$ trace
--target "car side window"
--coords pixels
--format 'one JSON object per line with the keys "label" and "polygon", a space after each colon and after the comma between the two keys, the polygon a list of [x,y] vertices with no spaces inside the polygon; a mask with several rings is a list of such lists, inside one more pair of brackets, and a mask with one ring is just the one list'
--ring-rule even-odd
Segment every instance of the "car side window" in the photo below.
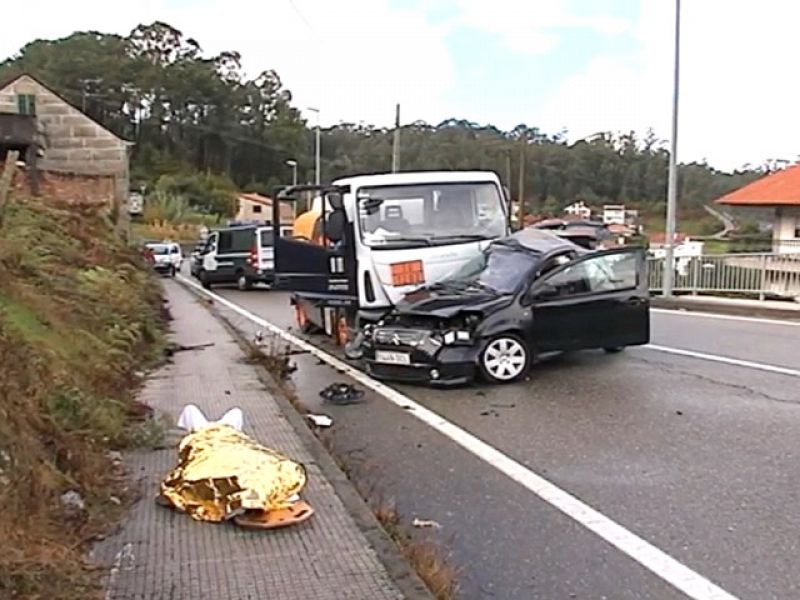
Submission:
{"label": "car side window", "polygon": [[553,291],[553,295],[560,297],[592,293],[616,291],[636,288],[638,283],[637,270],[637,254],[633,252],[621,252],[591,257],[580,261],[568,266],[548,279],[547,283]]}

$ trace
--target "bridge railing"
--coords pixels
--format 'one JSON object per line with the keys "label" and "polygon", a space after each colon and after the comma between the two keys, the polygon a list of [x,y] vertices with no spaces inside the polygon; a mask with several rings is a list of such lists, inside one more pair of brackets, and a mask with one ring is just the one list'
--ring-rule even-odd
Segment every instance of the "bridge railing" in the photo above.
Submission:
{"label": "bridge railing", "polygon": [[[713,254],[689,257],[674,257],[674,292],[681,293],[719,295],[732,295],[750,297],[756,297],[761,300],[771,297],[792,298],[800,298],[800,253],[761,253]],[[665,258],[648,258],[649,287],[652,292],[661,292],[665,265]]]}

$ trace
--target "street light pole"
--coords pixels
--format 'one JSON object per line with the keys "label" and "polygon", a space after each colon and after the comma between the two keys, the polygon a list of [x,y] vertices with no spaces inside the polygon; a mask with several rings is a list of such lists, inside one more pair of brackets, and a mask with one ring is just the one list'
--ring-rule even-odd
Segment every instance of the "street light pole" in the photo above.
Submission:
{"label": "street light pole", "polygon": [[315,184],[319,186],[321,177],[320,176],[320,110],[316,108],[308,107],[308,110],[316,113],[316,124],[315,147]]}
{"label": "street light pole", "polygon": [[674,274],[674,244],[676,225],[677,186],[677,146],[678,124],[679,88],[680,58],[680,0],[675,1],[675,21],[674,78],[672,114],[672,132],[670,145],[666,223],[665,242],[665,257],[663,275],[663,295],[670,298],[673,294]]}
{"label": "street light pole", "polygon": [[291,167],[293,172],[292,179],[292,185],[295,186],[297,185],[297,164],[296,160],[291,159],[286,161],[286,165]]}

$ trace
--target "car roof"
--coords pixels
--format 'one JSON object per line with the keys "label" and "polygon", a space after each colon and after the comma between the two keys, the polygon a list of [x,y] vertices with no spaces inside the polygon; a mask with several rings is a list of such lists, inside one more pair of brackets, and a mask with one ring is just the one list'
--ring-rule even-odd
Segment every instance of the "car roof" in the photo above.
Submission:
{"label": "car roof", "polygon": [[544,257],[571,251],[573,252],[584,253],[585,249],[564,238],[559,236],[548,230],[532,228],[525,228],[511,235],[495,241],[493,245],[504,245],[513,247],[527,251]]}

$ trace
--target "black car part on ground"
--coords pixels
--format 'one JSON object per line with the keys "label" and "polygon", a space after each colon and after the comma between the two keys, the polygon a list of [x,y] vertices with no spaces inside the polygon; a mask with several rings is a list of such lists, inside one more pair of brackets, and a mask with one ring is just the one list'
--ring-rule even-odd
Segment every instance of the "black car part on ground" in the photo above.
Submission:
{"label": "black car part on ground", "polygon": [[364,391],[357,388],[353,385],[345,383],[337,382],[331,384],[319,392],[320,396],[326,401],[332,404],[341,405],[357,404],[363,402],[364,395]]}

